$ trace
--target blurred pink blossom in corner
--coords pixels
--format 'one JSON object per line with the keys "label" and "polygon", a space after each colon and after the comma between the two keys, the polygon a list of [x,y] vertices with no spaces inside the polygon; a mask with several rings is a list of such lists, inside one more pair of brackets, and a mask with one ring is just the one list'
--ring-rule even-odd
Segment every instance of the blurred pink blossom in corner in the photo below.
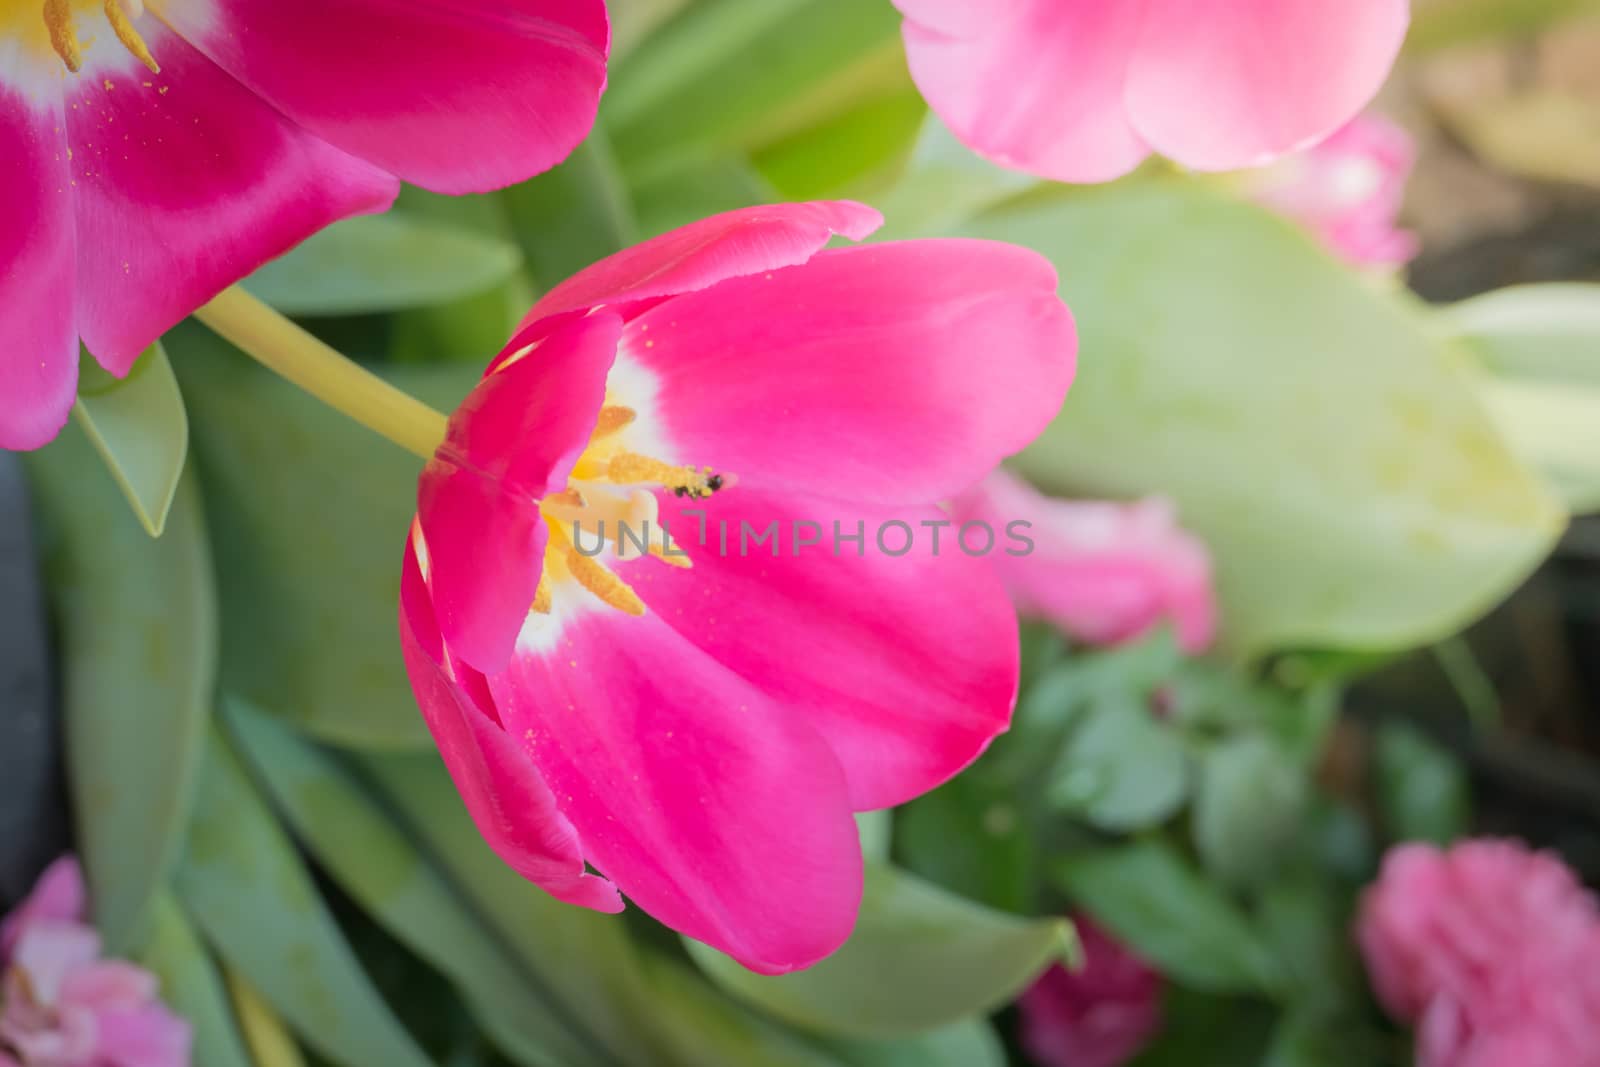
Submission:
{"label": "blurred pink blossom in corner", "polygon": [[1600,908],[1560,860],[1511,841],[1475,840],[1445,850],[1411,843],[1390,850],[1377,881],[1366,893],[1357,923],[1357,938],[1379,1000],[1393,1018],[1416,1026],[1418,1067],[1597,1067],[1600,1063]]}
{"label": "blurred pink blossom in corner", "polygon": [[1021,1042],[1029,1057],[1042,1067],[1118,1067],[1138,1054],[1159,1030],[1161,1023],[1161,975],[1082,915],[1074,916],[1085,962],[1076,972],[1058,964],[1046,971],[1019,999]]}
{"label": "blurred pink blossom in corner", "polygon": [[1207,648],[1216,634],[1217,614],[1210,558],[1204,544],[1178,526],[1174,504],[1158,497],[1132,503],[1054,499],[1039,492],[1002,468],[954,501],[951,514],[958,523],[983,522],[1001,532],[1022,521],[1031,525],[1015,528],[1035,543],[1027,556],[997,552],[988,557],[999,571],[1021,615],[1046,620],[1072,636],[1092,644],[1114,644],[1138,639],[1165,621],[1174,625],[1184,651],[1195,653]]}
{"label": "blurred pink blossom in corner", "polygon": [[1245,178],[1254,200],[1299,222],[1342,258],[1359,266],[1398,267],[1413,259],[1419,248],[1416,236],[1399,228],[1397,221],[1416,156],[1415,144],[1407,130],[1381,116],[1367,114],[1356,119],[1319,144]]}
{"label": "blurred pink blossom in corner", "polygon": [[189,1067],[191,1028],[159,1002],[157,978],[148,972],[125,961],[102,959],[99,934],[85,923],[86,901],[82,874],[76,859],[68,855],[56,861],[42,876],[31,895],[0,926],[0,1067]]}

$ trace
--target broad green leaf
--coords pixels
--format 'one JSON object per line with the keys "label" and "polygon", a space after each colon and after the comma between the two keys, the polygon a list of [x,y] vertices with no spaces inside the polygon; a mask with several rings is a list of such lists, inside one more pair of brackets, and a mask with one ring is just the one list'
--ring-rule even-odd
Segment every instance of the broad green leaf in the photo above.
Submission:
{"label": "broad green leaf", "polygon": [[1522,381],[1581,384],[1600,387],[1600,284],[1558,283],[1519,286],[1498,290],[1451,306],[1445,310],[1445,319],[1451,331],[1467,342],[1495,376]]}
{"label": "broad green leaf", "polygon": [[1391,840],[1422,840],[1447,845],[1469,831],[1470,791],[1465,768],[1454,757],[1412,727],[1398,723],[1383,724],[1377,736],[1374,756],[1379,807]]}
{"label": "broad green leaf", "polygon": [[249,980],[307,1044],[343,1067],[428,1067],[429,1063],[370,983],[319,894],[313,880],[227,742],[214,730],[207,746],[188,849],[179,867],[175,885],[183,904],[221,956]]}
{"label": "broad green leaf", "polygon": [[863,854],[868,860],[887,860],[889,855],[893,825],[893,816],[889,810],[874,811],[858,813],[855,817],[858,826]]}
{"label": "broad green leaf", "polygon": [[597,127],[561,166],[502,193],[511,230],[521,248],[530,273],[540,288],[547,290],[583,268],[636,242],[640,235],[624,179],[619,172],[603,130]]}
{"label": "broad green leaf", "polygon": [[223,979],[181,908],[169,892],[164,891],[154,899],[148,936],[136,958],[161,980],[161,1000],[193,1026],[193,1063],[207,1067],[256,1067],[248,1056],[232,1011]]}
{"label": "broad green leaf", "polygon": [[385,798],[448,872],[455,886],[493,930],[526,973],[536,979],[593,1038],[617,1059],[637,1067],[656,1067],[659,1061],[652,1058],[659,1012],[641,981],[639,958],[620,919],[560,903],[509,869],[482,839],[466,811],[441,760],[431,753],[362,753],[359,763]]}
{"label": "broad green leaf", "polygon": [[926,116],[905,172],[880,202],[887,221],[882,236],[906,236],[938,232],[969,221],[981,211],[1035,187],[1039,182],[1029,175],[999,167],[977,156],[935,115]]}
{"label": "broad green leaf", "polygon": [[512,245],[479,234],[391,213],[345,219],[313,235],[285,256],[263,266],[243,282],[244,288],[286,314],[308,316],[386,312],[451,301],[492,287],[506,280],[519,267],[520,255]]}
{"label": "broad green leaf", "polygon": [[1189,774],[1183,741],[1175,731],[1156,720],[1149,706],[1135,694],[1125,694],[1120,698],[1096,701],[1079,716],[1046,786],[1046,799],[1056,808],[1074,813],[1096,827],[1111,832],[1126,832],[1157,825],[1173,815],[1182,805],[1188,793]]}
{"label": "broad green leaf", "polygon": [[227,718],[248,758],[297,835],[346,892],[395,937],[457,984],[469,1002],[482,1005],[511,1057],[531,1067],[579,1067],[610,1062],[590,1041],[580,1040],[552,1007],[547,993],[531,985],[436,868],[336,757],[297,737],[280,722],[236,703],[229,704]]}
{"label": "broad green leaf", "polygon": [[663,23],[687,7],[694,0],[608,0],[607,11],[611,23],[612,43],[610,62],[615,65]]}
{"label": "broad green leaf", "polygon": [[1271,1045],[1262,1067],[1347,1067],[1351,1065],[1390,1062],[1391,1038],[1376,1030],[1368,1018],[1298,1006],[1286,1013],[1274,1031]]}
{"label": "broad green leaf", "polygon": [[1019,793],[1010,783],[994,784],[976,767],[895,811],[895,855],[908,870],[970,900],[1006,912],[1026,912],[1031,905],[1035,852],[1042,844],[1034,839]]}
{"label": "broad green leaf", "polygon": [[1006,1067],[1007,1060],[1003,1046],[992,1028],[984,1020],[969,1020],[931,1033],[890,1041],[829,1039],[819,1043],[847,1067]]}
{"label": "broad green leaf", "polygon": [[99,452],[143,527],[153,537],[161,536],[184,466],[190,434],[183,399],[161,343],[157,341],[137,359],[125,380],[103,373],[82,372],[73,415]]}
{"label": "broad green leaf", "polygon": [[1600,4],[1593,0],[1418,0],[1406,46],[1413,51],[1424,51],[1486,39],[1529,36],[1563,19],[1600,11]]}
{"label": "broad green leaf", "polygon": [[808,970],[778,977],[755,975],[714,949],[685,938],[690,954],[719,986],[778,1018],[824,1034],[884,1038],[923,1033],[992,1010],[1015,996],[1048,964],[1067,955],[1073,943],[1070,925],[1064,919],[1025,920],[977,906],[892,868],[868,867],[866,893],[853,937],[833,955]]}
{"label": "broad green leaf", "polygon": [[1023,472],[1049,490],[1074,495],[1128,497],[1160,492],[1175,498],[1184,521],[1214,553],[1227,646],[1246,656],[1283,646],[1380,648],[1422,644],[1452,633],[1497,602],[1541,561],[1563,529],[1566,516],[1538,476],[1512,453],[1476,400],[1471,381],[1402,296],[1368,284],[1328,257],[1291,224],[1262,210],[1174,180],[1145,180],[1015,204],[971,224],[968,233],[1030,245],[1051,257],[1063,276],[1062,293],[1079,319],[1083,355],[1077,380],[1060,415],[1018,462]]}
{"label": "broad green leaf", "polygon": [[649,1062],[658,1065],[664,1060],[676,1067],[845,1067],[840,1061],[739,1004],[726,999],[690,969],[671,959],[642,956],[639,967],[657,1025],[658,1043]]}
{"label": "broad green leaf", "polygon": [[[184,329],[169,336],[169,351],[193,405],[192,424],[207,495],[223,611],[222,687],[326,740],[362,746],[422,747],[431,745],[398,654],[396,621],[401,553],[414,511],[420,461],[244,359],[235,350],[200,329]],[[398,385],[448,411],[476,382],[477,366],[389,368]]]}
{"label": "broad green leaf", "polygon": [[734,154],[713,158],[632,185],[632,199],[635,205],[641,234],[650,237],[721,212],[782,200],[782,196],[744,159]]}
{"label": "broad green leaf", "polygon": [[[843,197],[872,198],[892,184],[911,152],[928,107],[907,76],[868,93],[845,109],[814,127],[796,133],[761,149],[754,156],[754,164],[786,199],[803,200]],[[893,64],[904,65],[903,53],[897,48],[888,55]]]}
{"label": "broad green leaf", "polygon": [[1237,886],[1254,886],[1274,872],[1298,832],[1311,785],[1303,768],[1278,746],[1262,736],[1249,734],[1233,737],[1209,747],[1202,756],[1193,810],[1193,833],[1197,849],[1208,871],[1221,882]]}
{"label": "broad green leaf", "polygon": [[132,514],[84,436],[70,430],[28,460],[44,533],[41,547],[60,637],[68,763],[81,854],[93,892],[97,924],[111,953],[126,951],[138,938],[152,897],[167,876],[184,834],[216,670],[217,613],[210,554],[200,498],[192,475],[179,482],[165,537],[153,541]]}
{"label": "broad green leaf", "polygon": [[1278,982],[1277,968],[1268,949],[1243,913],[1172,848],[1156,839],[1073,854],[1059,863],[1054,871],[1067,894],[1097,921],[1177,981],[1211,992],[1258,992],[1272,989]]}
{"label": "broad green leaf", "polygon": [[1337,882],[1323,870],[1303,870],[1263,888],[1256,904],[1257,923],[1280,965],[1291,1002],[1302,1005],[1336,1006],[1363,997],[1364,981],[1353,953],[1354,944],[1349,935],[1351,917],[1347,901],[1342,901]]}
{"label": "broad green leaf", "polygon": [[[1257,1067],[1268,1048],[1279,1013],[1256,998],[1215,996],[1169,982],[1162,996],[1162,1025],[1149,1046],[1129,1062],[1127,1067]],[[1360,1067],[1371,1067],[1366,1060]]]}

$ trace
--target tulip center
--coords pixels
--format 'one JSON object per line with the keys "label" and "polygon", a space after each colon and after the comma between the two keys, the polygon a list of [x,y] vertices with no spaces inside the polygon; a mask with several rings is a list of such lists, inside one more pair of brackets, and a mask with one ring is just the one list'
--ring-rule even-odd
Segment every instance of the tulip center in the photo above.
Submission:
{"label": "tulip center", "polygon": [[87,13],[98,11],[102,12],[114,35],[124,48],[154,73],[160,73],[160,67],[133,23],[144,14],[144,0],[0,0],[0,38],[20,38],[24,44],[42,52],[53,52],[70,72],[77,73],[82,69],[87,45],[79,35],[79,20]]}
{"label": "tulip center", "polygon": [[668,566],[691,567],[688,557],[677,550],[659,518],[659,505],[654,490],[664,488],[683,498],[706,499],[732,484],[731,476],[715,473],[711,468],[673,465],[626,449],[621,432],[635,421],[636,413],[627,407],[608,405],[602,409],[591,440],[575,465],[566,489],[540,500],[540,511],[550,531],[540,582],[532,610],[545,615],[551,611],[553,592],[563,581],[573,582],[609,606],[638,617],[646,608],[636,592],[598,559],[602,548],[609,548],[618,560],[629,561],[649,556]]}

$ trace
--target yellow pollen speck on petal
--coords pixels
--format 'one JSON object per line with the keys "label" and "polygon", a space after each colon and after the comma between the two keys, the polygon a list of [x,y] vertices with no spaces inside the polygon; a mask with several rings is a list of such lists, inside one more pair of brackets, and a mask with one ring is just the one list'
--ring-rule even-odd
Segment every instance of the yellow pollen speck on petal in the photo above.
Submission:
{"label": "yellow pollen speck on petal", "polygon": [[[161,69],[149,50],[147,45],[134,27],[124,6],[127,0],[104,0],[104,11],[114,33],[125,48],[154,74],[159,74]],[[137,0],[133,0],[134,14],[142,12],[144,6]]]}
{"label": "yellow pollen speck on petal", "polygon": [[647,612],[644,603],[627,583],[594,559],[584,555],[574,548],[566,555],[566,563],[574,579],[588,591],[608,605],[633,616],[642,616]]}
{"label": "yellow pollen speck on petal", "polygon": [[601,409],[591,440],[597,440],[614,434],[636,421],[637,413],[629,407],[608,405]]}

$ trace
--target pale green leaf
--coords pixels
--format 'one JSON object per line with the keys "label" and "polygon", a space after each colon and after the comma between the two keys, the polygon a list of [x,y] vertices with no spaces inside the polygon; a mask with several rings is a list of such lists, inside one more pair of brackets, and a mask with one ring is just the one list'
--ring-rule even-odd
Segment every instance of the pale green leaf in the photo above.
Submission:
{"label": "pale green leaf", "polygon": [[28,460],[44,533],[42,550],[60,636],[69,771],[81,854],[93,892],[97,923],[110,952],[124,951],[137,941],[152,898],[166,877],[183,838],[216,669],[216,601],[201,502],[192,476],[179,483],[165,536],[153,541],[131,513],[84,436],[70,430]]}
{"label": "pale green leaf", "polygon": [[894,1037],[923,1033],[992,1010],[1015,996],[1048,964],[1065,956],[1072,946],[1071,927],[1062,919],[1027,920],[985,909],[889,867],[869,867],[865,897],[853,937],[836,953],[806,971],[776,977],[753,974],[727,956],[700,943],[684,939],[690,953],[718,985],[776,1017],[824,1034],[863,1037]]}
{"label": "pale green leaf", "polygon": [[162,535],[188,451],[189,428],[183,399],[161,343],[157,341],[138,358],[126,378],[119,380],[107,375],[82,375],[73,414],[99,452],[145,530],[154,538]]}
{"label": "pale green leaf", "polygon": [[1535,382],[1584,384],[1600,387],[1600,284],[1555,283],[1511,287],[1491,292],[1448,307],[1444,313],[1450,330],[1467,342],[1497,377]]}
{"label": "pale green leaf", "polygon": [[155,898],[149,935],[136,959],[157,976],[161,984],[161,1001],[193,1026],[192,1063],[206,1067],[254,1067],[242,1040],[221,975],[176,900],[166,891]]}
{"label": "pale green leaf", "polygon": [[1223,884],[1254,886],[1274,871],[1295,839],[1311,786],[1305,771],[1289,753],[1263,736],[1244,733],[1211,746],[1203,753],[1193,808],[1194,842],[1207,869]]}

